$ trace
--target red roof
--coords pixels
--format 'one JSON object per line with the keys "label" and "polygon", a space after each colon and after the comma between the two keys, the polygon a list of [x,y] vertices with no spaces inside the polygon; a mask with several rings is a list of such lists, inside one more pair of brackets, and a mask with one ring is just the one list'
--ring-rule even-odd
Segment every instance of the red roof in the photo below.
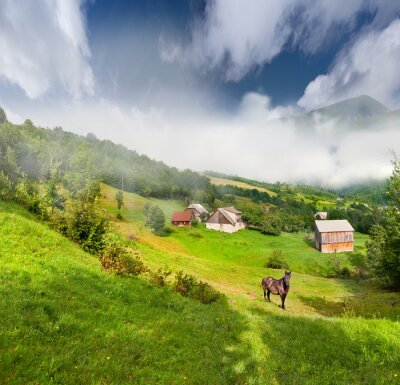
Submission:
{"label": "red roof", "polygon": [[177,212],[173,213],[171,220],[173,222],[187,222],[191,221],[192,216],[192,212],[190,211],[187,211],[183,212]]}

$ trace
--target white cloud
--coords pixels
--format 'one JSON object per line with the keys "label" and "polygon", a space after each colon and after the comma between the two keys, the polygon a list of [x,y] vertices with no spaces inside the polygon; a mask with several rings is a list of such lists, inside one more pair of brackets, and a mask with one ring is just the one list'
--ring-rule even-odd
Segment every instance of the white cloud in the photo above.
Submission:
{"label": "white cloud", "polygon": [[[361,0],[299,0],[294,2],[289,0],[255,0],[250,2],[245,0],[208,0],[204,17],[194,22],[191,34],[191,43],[186,47],[175,41],[168,42],[164,38],[160,39],[160,57],[167,62],[189,63],[204,69],[222,69],[226,80],[238,81],[250,71],[272,61],[289,44],[307,53],[312,54],[321,49],[325,49],[331,39],[346,31],[351,31],[355,24],[357,14],[361,11],[375,12],[376,21],[372,24],[377,27],[387,24],[400,9],[399,1]],[[393,13],[384,12],[389,7]]]}
{"label": "white cloud", "polygon": [[64,129],[84,135],[91,131],[103,139],[108,139],[173,166],[201,171],[207,169],[273,182],[278,180],[283,182],[320,184],[331,187],[338,187],[353,183],[385,178],[390,174],[391,147],[400,154],[400,132],[396,127],[388,125],[379,127],[357,130],[341,121],[339,128],[334,121],[319,121],[317,115],[306,130],[291,119],[278,119],[292,112],[290,107],[271,107],[268,96],[255,93],[245,95],[237,111],[226,116],[208,109],[203,111],[172,111],[157,107],[141,108],[134,106],[127,108],[105,99],[95,102],[78,102],[49,109],[36,107],[28,115],[34,123],[50,127],[62,125]]}
{"label": "white cloud", "polygon": [[29,98],[35,99],[60,87],[69,94],[78,97],[85,93],[93,94],[94,86],[94,77],[90,66],[88,62],[90,55],[85,26],[85,19],[81,9],[83,0],[48,0],[36,1],[14,0],[1,0],[0,8],[0,77],[20,87]]}
{"label": "white cloud", "polygon": [[399,75],[400,61],[400,19],[392,22],[387,28],[380,32],[373,31],[361,36],[349,47],[343,50],[339,55],[329,73],[324,75],[320,75],[308,85],[298,104],[307,109],[311,109],[340,100],[365,94],[373,97],[390,106],[393,104],[400,89],[400,79]]}

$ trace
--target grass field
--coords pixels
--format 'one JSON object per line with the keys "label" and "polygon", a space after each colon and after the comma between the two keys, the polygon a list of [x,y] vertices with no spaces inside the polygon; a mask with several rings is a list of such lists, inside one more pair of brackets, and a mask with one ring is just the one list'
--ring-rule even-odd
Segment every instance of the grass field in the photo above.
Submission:
{"label": "grass field", "polygon": [[[168,289],[157,289],[148,284],[146,278],[119,278],[102,272],[96,257],[85,253],[16,205],[0,202],[0,384],[264,384],[399,384],[400,341],[399,294],[387,292],[353,281],[329,279],[319,276],[327,266],[328,258],[314,251],[301,235],[286,234],[281,237],[267,237],[252,231],[243,231],[230,236],[199,227],[195,229],[179,229],[169,237],[156,237],[144,228],[141,210],[148,200],[133,194],[125,194],[124,221],[115,221],[115,190],[103,185],[101,205],[109,210],[115,231],[135,239],[130,244],[140,250],[143,259],[151,266],[167,265],[176,271],[182,269],[210,282],[226,294],[226,299],[212,305],[204,305],[182,298]],[[286,312],[279,308],[277,298],[271,303],[263,302],[259,285],[261,276],[272,274],[278,277],[283,272],[265,269],[262,265],[269,252],[276,248],[281,248],[293,271]],[[154,201],[169,213],[183,206],[179,201]],[[347,254],[342,262],[351,265],[356,257]],[[363,239],[359,238],[358,253],[362,255]],[[316,262],[321,271],[314,270]]]}
{"label": "grass field", "polygon": [[230,185],[245,189],[255,189],[261,192],[265,192],[269,194],[271,196],[275,196],[278,194],[277,193],[264,187],[254,186],[244,182],[225,179],[213,177],[209,177],[212,184],[217,185]]}

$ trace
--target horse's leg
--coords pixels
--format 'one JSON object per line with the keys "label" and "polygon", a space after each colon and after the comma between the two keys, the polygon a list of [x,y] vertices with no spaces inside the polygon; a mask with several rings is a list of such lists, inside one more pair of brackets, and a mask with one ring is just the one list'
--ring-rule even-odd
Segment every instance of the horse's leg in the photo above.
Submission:
{"label": "horse's leg", "polygon": [[281,297],[282,305],[282,309],[285,309],[285,306],[284,306],[286,295],[285,294],[281,294],[280,297]]}
{"label": "horse's leg", "polygon": [[270,297],[270,290],[268,290],[267,293],[268,301],[271,302]]}
{"label": "horse's leg", "polygon": [[265,301],[266,299],[266,290],[263,286],[264,298]]}

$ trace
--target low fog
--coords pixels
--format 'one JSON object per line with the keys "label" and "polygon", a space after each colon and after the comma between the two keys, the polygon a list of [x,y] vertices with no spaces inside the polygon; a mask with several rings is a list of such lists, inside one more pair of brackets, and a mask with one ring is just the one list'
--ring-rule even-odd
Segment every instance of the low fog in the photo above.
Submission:
{"label": "low fog", "polygon": [[78,103],[45,111],[34,109],[31,117],[36,124],[52,127],[62,125],[64,129],[84,135],[91,132],[101,139],[108,139],[180,169],[189,168],[199,171],[210,170],[272,182],[304,183],[336,188],[355,183],[382,179],[390,175],[393,151],[400,152],[400,128],[394,124],[384,124],[365,127],[349,122],[322,119],[315,113],[307,126],[287,117],[300,112],[294,107],[271,108],[267,95],[252,93],[245,95],[238,109],[230,115],[207,111],[191,111],[187,114],[168,111],[161,108],[140,109],[136,107],[124,108],[106,100],[93,104]]}

